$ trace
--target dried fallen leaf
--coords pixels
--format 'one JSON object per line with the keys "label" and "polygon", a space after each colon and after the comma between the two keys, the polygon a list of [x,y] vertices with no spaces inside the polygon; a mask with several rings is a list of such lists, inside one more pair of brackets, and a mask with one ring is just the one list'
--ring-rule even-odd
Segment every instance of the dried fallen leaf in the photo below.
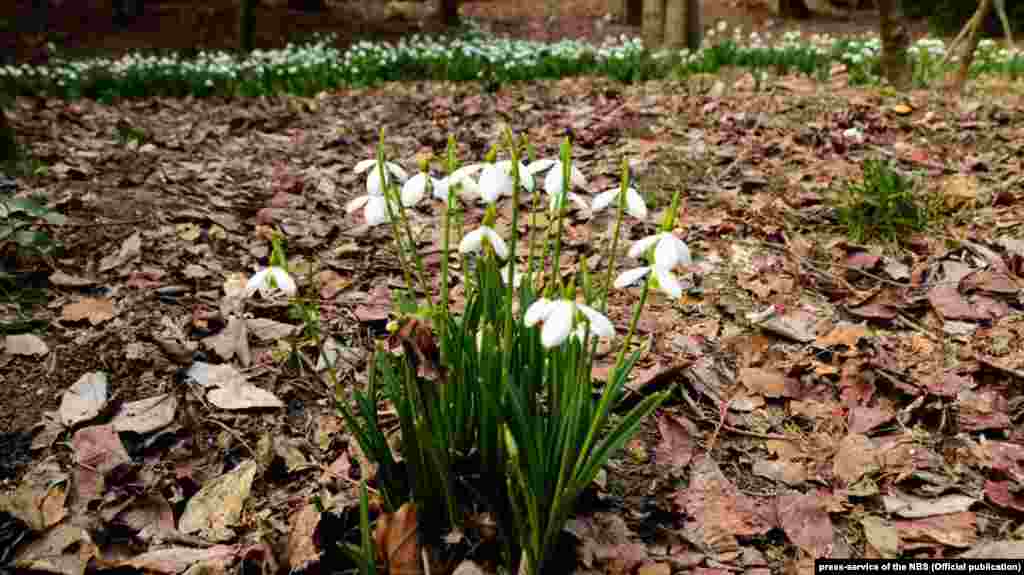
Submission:
{"label": "dried fallen leaf", "polygon": [[227,364],[213,365],[201,362],[195,362],[189,370],[187,375],[204,387],[211,388],[207,395],[210,402],[223,409],[278,408],[284,406],[283,402],[270,392],[257,387],[249,383],[244,375],[231,365]]}
{"label": "dried fallen leaf", "polygon": [[740,369],[739,379],[749,392],[768,398],[778,398],[783,397],[786,387],[787,379],[783,373],[773,370],[758,368],[748,368]]}
{"label": "dried fallen leaf", "polygon": [[134,557],[117,562],[110,567],[130,568],[146,573],[152,573],[160,575],[175,575],[183,573],[212,573],[204,568],[193,571],[190,567],[199,566],[203,567],[221,565],[229,565],[234,562],[239,552],[239,547],[232,545],[216,545],[208,548],[172,547],[148,551]]}
{"label": "dried fallen leaf", "polygon": [[378,518],[374,536],[375,548],[377,552],[378,565],[382,565],[387,573],[393,573],[407,575],[423,573],[419,556],[418,543],[416,533],[418,527],[416,509],[413,503],[405,503],[394,514],[383,514]]}
{"label": "dried fallen leaf", "polygon": [[655,452],[657,464],[667,466],[672,473],[682,473],[692,459],[696,445],[694,438],[699,435],[699,431],[695,425],[685,417],[668,414],[663,414],[658,420],[658,427],[661,438]]}
{"label": "dried fallen leaf", "polygon": [[140,232],[135,232],[123,242],[117,254],[112,254],[105,257],[100,262],[99,269],[102,273],[121,266],[138,257],[141,253],[141,247],[142,245]]}
{"label": "dried fallen leaf", "polygon": [[841,440],[834,458],[833,469],[833,474],[847,485],[851,485],[858,481],[862,476],[876,472],[881,468],[876,455],[876,448],[871,439],[861,434],[849,434]]}
{"label": "dried fallen leaf", "polygon": [[179,521],[179,530],[186,534],[197,534],[211,541],[221,542],[233,539],[236,535],[232,528],[238,525],[244,505],[250,494],[252,485],[259,468],[255,461],[247,460],[228,473],[208,482],[189,500]]}
{"label": "dried fallen leaf", "polygon": [[971,512],[962,512],[935,516],[920,519],[897,521],[893,522],[894,527],[899,531],[901,541],[905,544],[909,542],[926,543],[936,543],[956,547],[969,547],[974,544],[977,539],[977,525],[975,513]]}
{"label": "dried fallen leaf", "polygon": [[91,286],[97,283],[95,280],[75,276],[59,271],[57,271],[50,275],[49,280],[52,284],[61,287],[73,287],[78,288]]}
{"label": "dried fallen leaf", "polygon": [[867,542],[879,555],[882,558],[894,558],[898,556],[900,542],[898,530],[893,527],[890,522],[878,517],[872,516],[862,518],[861,522]]}
{"label": "dried fallen leaf", "polygon": [[73,322],[87,320],[93,325],[97,325],[111,319],[115,316],[114,304],[113,300],[106,298],[83,298],[75,302],[65,305],[62,310],[62,320]]}
{"label": "dried fallen leaf", "polygon": [[248,330],[257,340],[264,341],[277,341],[291,336],[299,330],[300,326],[288,324],[264,318],[251,318],[246,320]]}
{"label": "dried fallen leaf", "polygon": [[827,335],[817,338],[816,343],[819,346],[824,348],[842,345],[852,350],[856,350],[859,339],[869,337],[869,331],[865,325],[842,323],[835,327]]}
{"label": "dried fallen leaf", "polygon": [[738,549],[737,536],[751,536],[765,533],[775,526],[767,506],[750,496],[744,494],[730,481],[726,478],[713,459],[706,456],[692,462],[689,487],[678,492],[674,498],[676,508],[695,518],[692,523],[693,535],[704,545],[720,554],[734,553]]}
{"label": "dried fallen leaf", "polygon": [[107,375],[101,371],[83,374],[62,396],[61,404],[58,410],[61,423],[66,426],[70,427],[98,416],[107,403],[108,393],[108,382]]}
{"label": "dried fallen leaf", "polygon": [[117,432],[129,431],[142,434],[149,433],[169,425],[173,421],[177,406],[177,398],[170,394],[162,394],[148,398],[123,404],[111,422]]}
{"label": "dried fallen leaf", "polygon": [[934,498],[924,498],[898,492],[882,496],[886,512],[907,518],[920,518],[966,511],[978,500],[964,495],[950,495]]}
{"label": "dried fallen leaf", "polygon": [[816,493],[806,493],[804,494],[789,494],[779,496],[777,503],[778,516],[783,530],[791,541],[806,553],[813,557],[821,557],[826,555],[833,541],[833,529],[829,514],[823,503],[824,499]]}
{"label": "dried fallen leaf", "polygon": [[987,542],[979,544],[959,556],[959,558],[970,559],[1012,559],[1017,560],[1024,559],[1024,541],[1020,540]]}
{"label": "dried fallen leaf", "polygon": [[51,459],[39,463],[27,472],[13,491],[0,493],[0,511],[6,512],[22,521],[32,530],[38,532],[57,524],[68,514],[65,505],[68,487],[68,475],[63,472],[58,462]]}
{"label": "dried fallen leaf", "polygon": [[288,538],[288,562],[292,573],[305,572],[320,561],[320,552],[314,540],[314,534],[320,522],[321,514],[316,505],[308,504],[292,515],[290,522],[291,526]]}
{"label": "dried fallen leaf", "polygon": [[50,352],[46,343],[40,338],[32,334],[18,334],[16,335],[8,335],[5,337],[3,350],[7,353],[14,355],[34,355],[43,356]]}
{"label": "dried fallen leaf", "polygon": [[14,559],[15,567],[26,570],[39,571],[64,575],[83,575],[90,561],[99,555],[99,551],[86,529],[68,522],[64,522],[49,530],[38,539],[19,549]]}
{"label": "dried fallen leaf", "polygon": [[71,442],[75,457],[76,465],[74,469],[75,486],[77,491],[76,504],[85,505],[104,494],[107,476],[120,466],[130,464],[131,460],[117,433],[110,424],[82,428],[73,435]]}

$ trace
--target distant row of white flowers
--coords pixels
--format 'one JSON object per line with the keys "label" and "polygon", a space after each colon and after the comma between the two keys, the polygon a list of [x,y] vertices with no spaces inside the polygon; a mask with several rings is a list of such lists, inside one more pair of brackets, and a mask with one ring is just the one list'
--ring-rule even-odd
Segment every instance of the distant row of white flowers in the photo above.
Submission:
{"label": "distant row of white flowers", "polygon": [[[415,35],[395,43],[360,41],[343,50],[336,48],[332,36],[317,36],[308,44],[290,44],[279,50],[256,50],[242,58],[227,52],[200,52],[194,56],[130,54],[117,58],[95,58],[76,60],[55,59],[50,65],[35,66],[27,64],[0,66],[0,81],[70,85],[94,78],[112,78],[124,81],[190,80],[206,86],[243,79],[281,80],[329,74],[334,82],[367,82],[402,78],[402,70],[425,71],[453,79],[466,79],[484,74],[485,68],[504,75],[501,79],[522,79],[542,75],[577,73],[627,65],[645,53],[641,40],[623,35],[610,37],[599,45],[577,40],[543,42],[494,37],[478,31],[456,37]],[[786,63],[786,56],[837,60],[853,66],[877,61],[881,46],[877,36],[833,37],[825,34],[806,36],[794,30],[775,35],[769,31],[745,33],[737,27],[731,31],[721,23],[708,29],[703,47],[697,51],[660,51],[654,54],[657,59],[676,58],[685,65],[700,67],[721,59],[724,49],[736,60],[719,64],[743,64],[744,59],[774,58],[768,64]],[[975,63],[980,68],[1007,65],[1024,68],[1024,51],[1011,51],[988,39],[981,41]],[[918,60],[931,64],[944,58],[947,46],[941,39],[923,38],[914,43],[910,53]]]}

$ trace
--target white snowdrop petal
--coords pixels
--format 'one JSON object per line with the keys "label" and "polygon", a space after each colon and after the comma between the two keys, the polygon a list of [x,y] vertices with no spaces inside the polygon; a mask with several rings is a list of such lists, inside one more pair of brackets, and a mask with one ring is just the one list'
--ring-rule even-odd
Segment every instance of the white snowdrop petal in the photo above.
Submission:
{"label": "white snowdrop petal", "polygon": [[476,163],[478,164],[472,164],[456,169],[449,177],[449,181],[453,184],[469,178],[481,170],[484,166],[484,164]]}
{"label": "white snowdrop petal", "polygon": [[555,160],[549,158],[545,159],[537,160],[528,165],[527,169],[531,174],[535,174],[546,170],[550,168],[557,163]]}
{"label": "white snowdrop petal", "polygon": [[472,253],[479,252],[485,232],[487,228],[481,227],[466,234],[460,242],[459,247],[460,253]]}
{"label": "white snowdrop petal", "polygon": [[370,198],[365,207],[364,216],[367,224],[371,226],[379,225],[388,221],[388,217],[386,201],[383,196],[375,196]]}
{"label": "white snowdrop petal", "polygon": [[510,176],[497,165],[487,165],[481,174],[478,184],[480,188],[480,195],[483,200],[488,203],[493,203],[503,195],[511,195],[513,182]]}
{"label": "white snowdrop petal", "polygon": [[488,227],[481,227],[485,236],[489,241],[497,256],[502,259],[507,259],[509,252],[507,246],[503,239],[492,229]]}
{"label": "white snowdrop petal", "polygon": [[682,286],[674,274],[669,269],[658,266],[654,266],[654,274],[658,281],[660,289],[667,295],[678,300],[682,295]]}
{"label": "white snowdrop petal", "polygon": [[550,306],[552,302],[546,298],[540,298],[528,307],[524,317],[524,324],[529,327],[531,327],[542,321],[547,317]]}
{"label": "white snowdrop petal", "polygon": [[401,199],[403,206],[408,207],[414,206],[422,200],[425,194],[426,189],[427,175],[423,173],[418,173],[406,181],[402,188],[401,195]]}
{"label": "white snowdrop petal", "polygon": [[626,192],[626,207],[629,214],[634,217],[641,220],[646,219],[648,211],[645,203],[641,195],[634,188],[628,188]]}
{"label": "white snowdrop petal", "polygon": [[614,326],[606,316],[595,309],[583,304],[577,304],[577,308],[580,310],[590,323],[590,329],[599,336],[604,337],[613,337],[615,334]]}
{"label": "white snowdrop petal", "polygon": [[587,210],[588,207],[586,201],[579,195],[571,192],[566,195],[580,210]]}
{"label": "white snowdrop petal", "polygon": [[582,188],[586,187],[586,179],[582,172],[574,165],[570,167],[571,174],[570,175],[570,181],[572,185]]}
{"label": "white snowdrop petal", "polygon": [[277,288],[289,296],[294,296],[297,292],[297,284],[290,274],[284,269],[277,267],[270,267],[270,273],[276,284]]}
{"label": "white snowdrop petal", "polygon": [[681,264],[688,264],[690,261],[688,246],[673,234],[667,233],[662,235],[655,249],[654,261],[656,265],[669,269]]}
{"label": "white snowdrop petal", "polygon": [[557,195],[561,193],[562,189],[562,176],[560,170],[552,170],[547,173],[544,182],[544,187],[546,192],[551,195]]}
{"label": "white snowdrop petal", "polygon": [[389,171],[401,181],[406,181],[409,177],[406,171],[399,165],[395,163],[391,162],[387,162],[386,165]]}
{"label": "white snowdrop petal", "polygon": [[633,268],[622,273],[614,280],[613,287],[617,289],[622,289],[632,285],[642,278],[648,275],[651,269],[648,265],[643,267]]}
{"label": "white snowdrop petal", "polygon": [[261,289],[265,282],[270,272],[270,268],[264,268],[253,275],[247,282],[245,290],[245,295],[247,298],[252,296],[256,291]]}
{"label": "white snowdrop petal", "polygon": [[611,204],[617,196],[619,191],[618,189],[612,189],[599,193],[594,197],[592,205],[592,211],[597,212],[602,210]]}
{"label": "white snowdrop petal", "polygon": [[576,306],[574,302],[559,300],[551,304],[541,332],[541,341],[543,346],[549,348],[557,346],[564,342],[572,330],[573,318]]}
{"label": "white snowdrop petal", "polygon": [[354,169],[354,173],[362,173],[366,171],[370,168],[376,165],[377,161],[376,159],[367,159],[361,161],[357,163]]}
{"label": "white snowdrop petal", "polygon": [[[367,174],[366,187],[368,195],[373,196],[383,196],[383,186],[381,186],[381,179],[379,171],[372,171]],[[385,183],[390,182],[386,174],[384,179]]]}
{"label": "white snowdrop petal", "polygon": [[662,234],[655,234],[657,235],[648,236],[636,241],[630,248],[627,255],[632,258],[639,258],[660,240]]}
{"label": "white snowdrop petal", "polygon": [[432,196],[437,199],[447,202],[449,190],[449,182],[447,178],[442,178],[440,179],[433,179],[432,186]]}
{"label": "white snowdrop petal", "polygon": [[345,208],[346,213],[352,213],[357,210],[363,207],[371,197],[367,195],[363,195],[355,198],[346,203]]}

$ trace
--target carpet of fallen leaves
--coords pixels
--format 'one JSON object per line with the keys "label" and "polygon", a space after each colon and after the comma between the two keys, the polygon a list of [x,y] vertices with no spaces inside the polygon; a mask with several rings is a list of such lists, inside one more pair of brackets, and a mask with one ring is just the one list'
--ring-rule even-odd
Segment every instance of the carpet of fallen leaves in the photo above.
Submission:
{"label": "carpet of fallen leaves", "polygon": [[[610,466],[566,529],[575,537],[578,573],[811,573],[813,557],[1024,557],[1016,536],[1024,506],[1024,436],[1019,428],[1024,374],[1024,106],[1019,87],[989,84],[960,99],[922,91],[900,96],[789,77],[756,94],[749,77],[737,74],[628,87],[592,78],[514,85],[490,94],[471,84],[397,84],[306,99],[287,97],[235,101],[149,100],[106,105],[20,100],[9,116],[44,171],[18,180],[19,190],[43,194],[71,223],[49,229],[66,249],[55,261],[24,261],[23,280],[45,289],[48,302],[31,310],[46,330],[7,338],[0,359],[0,450],[0,561],[58,574],[123,567],[173,574],[195,564],[222,573],[243,565],[269,572],[311,568],[324,554],[325,532],[352,530],[358,479],[373,471],[331,407],[332,392],[315,376],[315,361],[283,362],[279,345],[298,330],[282,304],[255,305],[244,319],[227,322],[220,310],[225,291],[268,260],[270,229],[283,230],[300,285],[319,300],[324,330],[336,339],[345,385],[364,383],[367,351],[388,317],[390,290],[402,285],[385,228],[368,228],[341,208],[365,187],[351,167],[371,154],[383,127],[394,157],[413,170],[417,154],[443,152],[448,134],[456,135],[464,161],[480,159],[506,124],[528,135],[542,156],[552,155],[567,131],[594,193],[614,185],[622,158],[635,159],[639,185],[660,213],[675,190],[684,190],[678,227],[694,251],[693,288],[678,302],[653,295],[637,329],[648,348],[629,386],[632,399],[669,384],[680,391]],[[862,159],[881,156],[912,173],[941,211],[930,230],[896,245],[852,245],[831,218],[831,193],[859,174]],[[570,275],[581,257],[600,270],[609,219],[577,211],[567,220],[564,272]],[[440,246],[433,207],[413,212],[413,229],[435,277]],[[609,316],[625,327],[635,291],[615,294]],[[626,228],[629,240],[655,231],[649,223]],[[475,207],[467,212],[467,227],[483,215]]]}

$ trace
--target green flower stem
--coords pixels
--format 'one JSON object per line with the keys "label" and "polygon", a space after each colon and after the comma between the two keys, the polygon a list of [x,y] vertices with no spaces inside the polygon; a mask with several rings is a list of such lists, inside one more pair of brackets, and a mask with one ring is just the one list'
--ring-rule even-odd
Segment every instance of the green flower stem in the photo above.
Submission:
{"label": "green flower stem", "polygon": [[630,177],[628,159],[623,160],[621,183],[618,200],[616,220],[613,233],[613,238],[608,251],[607,264],[607,270],[604,284],[604,291],[601,302],[600,310],[602,313],[606,312],[608,299],[612,288],[612,281],[617,255],[617,248],[620,237],[621,225],[624,216],[626,204],[626,195],[630,182]]}
{"label": "green flower stem", "polygon": [[394,242],[397,256],[405,280],[406,288],[410,294],[414,294],[413,279],[405,260],[404,249],[401,239],[401,233],[391,203],[391,196],[385,175],[386,169],[385,158],[383,149],[385,132],[381,128],[380,135],[380,140],[377,151],[377,162],[376,166],[379,173],[380,180],[385,199],[385,205],[388,215],[388,219],[392,227],[392,235]]}
{"label": "green flower stem", "polygon": [[520,190],[519,151],[513,135],[510,128],[506,127],[505,136],[511,157],[511,167],[513,183],[512,202],[513,207],[512,216],[512,230],[509,248],[509,256],[507,265],[509,270],[507,281],[505,306],[506,324],[504,329],[505,371],[506,377],[512,373],[512,343],[514,315],[513,311],[516,255],[519,233],[518,234]]}
{"label": "green flower stem", "polygon": [[571,144],[567,136],[563,141],[560,151],[560,157],[562,172],[562,192],[556,202],[557,210],[557,222],[554,252],[554,259],[552,265],[552,286],[560,286],[560,280],[559,274],[564,212],[564,203],[569,191],[571,169],[570,161],[571,153]]}
{"label": "green flower stem", "polygon": [[[452,204],[455,194],[449,185],[449,193],[444,205],[442,212],[443,221],[442,226],[442,256],[440,264],[441,281],[440,312],[441,319],[438,331],[441,344],[440,348],[442,365],[447,365],[449,351],[448,346],[447,330],[449,318],[449,270],[450,248],[450,231]],[[457,162],[455,155],[456,143],[454,137],[449,135],[446,153],[446,170],[449,175],[455,171]]]}

